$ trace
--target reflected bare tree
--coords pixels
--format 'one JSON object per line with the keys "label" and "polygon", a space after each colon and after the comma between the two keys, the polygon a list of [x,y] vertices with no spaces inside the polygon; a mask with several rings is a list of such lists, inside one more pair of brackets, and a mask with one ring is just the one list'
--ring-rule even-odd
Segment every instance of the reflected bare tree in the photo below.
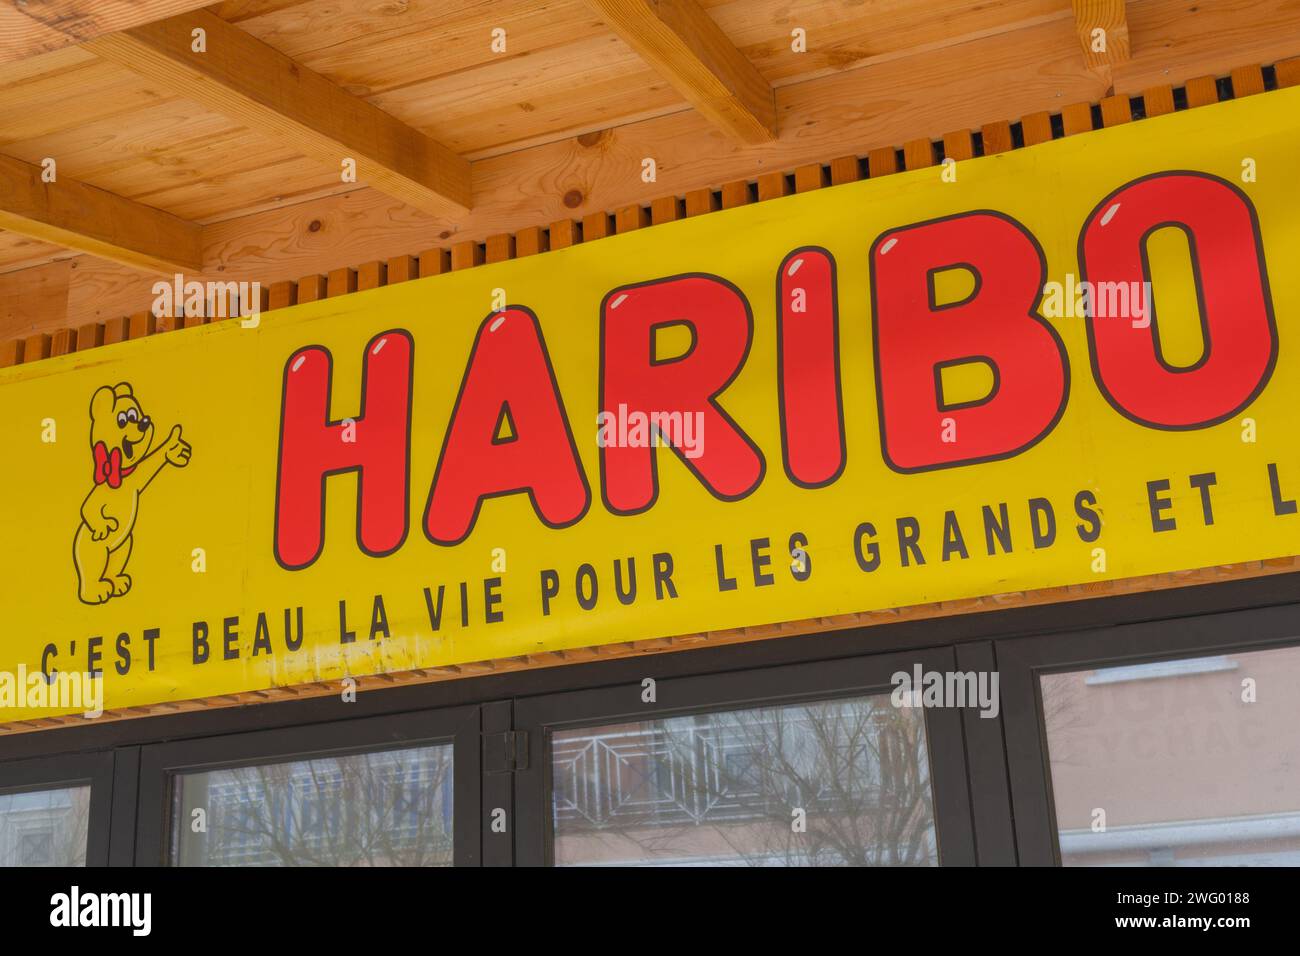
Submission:
{"label": "reflected bare tree", "polygon": [[675,718],[566,734],[555,746],[557,862],[679,861],[764,865],[931,865],[937,862],[923,712],[894,708],[885,696]]}
{"label": "reflected bare tree", "polygon": [[[449,747],[368,753],[268,765],[242,767],[187,776],[178,787],[173,823],[177,862],[184,865],[327,866],[416,866],[449,865],[453,858],[452,807],[452,761]],[[194,810],[205,812],[207,833],[196,831]]]}

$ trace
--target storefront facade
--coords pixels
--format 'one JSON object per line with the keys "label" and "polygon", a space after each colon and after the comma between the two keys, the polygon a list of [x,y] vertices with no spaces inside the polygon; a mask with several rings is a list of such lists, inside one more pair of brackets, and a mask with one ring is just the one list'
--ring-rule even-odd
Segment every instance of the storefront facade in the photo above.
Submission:
{"label": "storefront facade", "polygon": [[1300,140],[1300,60],[1088,103],[654,201],[271,286],[159,281],[148,314],[8,341],[0,352],[1,442],[24,467],[3,475],[7,636],[0,648],[0,865],[1294,865],[1300,861],[1300,556],[1300,446],[1295,437],[1300,289],[1289,265],[1300,245],[1300,199],[1289,174]]}

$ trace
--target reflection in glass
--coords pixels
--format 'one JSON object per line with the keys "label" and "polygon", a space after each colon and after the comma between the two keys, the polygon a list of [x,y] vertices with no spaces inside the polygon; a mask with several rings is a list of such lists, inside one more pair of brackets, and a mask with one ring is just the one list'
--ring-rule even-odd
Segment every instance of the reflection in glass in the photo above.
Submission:
{"label": "reflection in glass", "polygon": [[1041,676],[1041,686],[1061,858],[1064,865],[1300,865],[1300,694],[1300,647],[1156,662]]}
{"label": "reflection in glass", "polygon": [[0,794],[0,866],[13,867],[85,866],[89,822],[90,786],[64,788]]}
{"label": "reflection in glass", "polygon": [[920,709],[894,709],[887,694],[841,700],[693,715],[555,732],[552,738],[554,861],[557,865],[937,865],[924,719]]}
{"label": "reflection in glass", "polygon": [[452,745],[448,745],[367,753],[177,775],[173,787],[171,862],[175,866],[434,866],[453,864]]}

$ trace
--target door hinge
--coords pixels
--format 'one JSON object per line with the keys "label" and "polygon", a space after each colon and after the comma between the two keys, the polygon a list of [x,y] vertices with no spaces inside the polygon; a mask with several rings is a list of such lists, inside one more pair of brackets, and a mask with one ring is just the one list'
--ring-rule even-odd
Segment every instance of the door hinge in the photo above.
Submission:
{"label": "door hinge", "polygon": [[482,753],[483,773],[506,773],[528,769],[528,734],[524,731],[507,731],[495,733],[486,733],[482,735]]}

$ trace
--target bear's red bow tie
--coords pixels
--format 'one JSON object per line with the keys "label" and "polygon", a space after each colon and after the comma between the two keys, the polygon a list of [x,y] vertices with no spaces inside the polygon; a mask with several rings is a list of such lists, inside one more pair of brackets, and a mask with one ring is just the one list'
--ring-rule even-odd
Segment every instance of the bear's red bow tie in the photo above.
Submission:
{"label": "bear's red bow tie", "polygon": [[113,489],[120,487],[123,477],[129,476],[135,467],[122,468],[122,453],[120,448],[113,448],[110,454],[104,442],[97,442],[94,447],[94,479],[96,486],[105,482]]}

